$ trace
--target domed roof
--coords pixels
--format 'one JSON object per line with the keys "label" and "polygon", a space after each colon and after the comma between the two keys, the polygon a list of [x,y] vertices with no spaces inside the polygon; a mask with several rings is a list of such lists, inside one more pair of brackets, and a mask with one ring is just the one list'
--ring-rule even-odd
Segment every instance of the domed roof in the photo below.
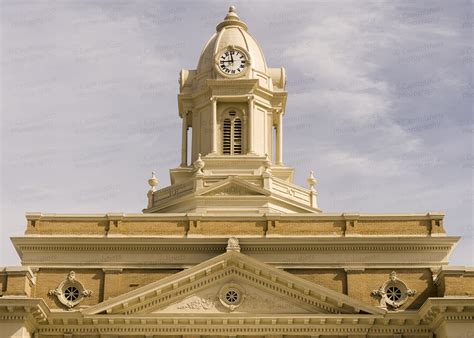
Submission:
{"label": "domed roof", "polygon": [[231,6],[228,13],[223,21],[217,25],[215,34],[210,39],[205,46],[201,54],[197,68],[197,73],[201,74],[212,71],[214,67],[215,57],[217,53],[228,46],[239,47],[248,52],[251,60],[251,66],[254,70],[267,73],[267,67],[265,59],[261,49],[257,42],[247,31],[247,26],[238,16],[235,11],[235,7]]}

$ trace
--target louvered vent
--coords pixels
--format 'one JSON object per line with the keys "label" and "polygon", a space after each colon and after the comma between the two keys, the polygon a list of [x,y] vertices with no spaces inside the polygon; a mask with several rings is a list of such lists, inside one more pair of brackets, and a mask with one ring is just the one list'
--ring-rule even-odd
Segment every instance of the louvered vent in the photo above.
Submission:
{"label": "louvered vent", "polygon": [[234,155],[238,154],[242,154],[242,124],[240,119],[237,117],[234,121],[233,149],[233,153]]}
{"label": "louvered vent", "polygon": [[231,123],[230,119],[225,119],[223,123],[223,154],[231,155]]}

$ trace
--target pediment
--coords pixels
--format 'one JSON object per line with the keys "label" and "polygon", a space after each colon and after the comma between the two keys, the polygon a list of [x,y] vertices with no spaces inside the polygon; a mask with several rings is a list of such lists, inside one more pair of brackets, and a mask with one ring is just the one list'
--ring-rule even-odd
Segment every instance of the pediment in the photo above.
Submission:
{"label": "pediment", "polygon": [[236,177],[231,177],[220,182],[214,184],[206,188],[199,193],[200,196],[263,196],[267,196],[271,194],[268,191],[256,185]]}
{"label": "pediment", "polygon": [[[244,279],[238,278],[234,275],[229,278],[224,278],[214,285],[204,288],[171,303],[157,308],[153,313],[160,314],[184,313],[195,314],[209,313],[210,314],[229,313],[229,312],[241,314],[260,314],[264,313],[269,314],[298,314],[321,313],[318,309],[311,306],[300,302],[296,302],[290,297],[283,296],[273,292],[268,291],[253,285]],[[229,300],[227,297],[232,296]]]}
{"label": "pediment", "polygon": [[[337,292],[310,282],[261,262],[236,251],[230,251],[181,272],[104,302],[84,310],[84,314],[96,314],[149,315],[193,313],[221,313],[300,314],[357,314],[361,313],[374,314],[381,314],[385,311],[356,300]],[[223,302],[225,292],[233,288],[241,295],[241,304]]]}

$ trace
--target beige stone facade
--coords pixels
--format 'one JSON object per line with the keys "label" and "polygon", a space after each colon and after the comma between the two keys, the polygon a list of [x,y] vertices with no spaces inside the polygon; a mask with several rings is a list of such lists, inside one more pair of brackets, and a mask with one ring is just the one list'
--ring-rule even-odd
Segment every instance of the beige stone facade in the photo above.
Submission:
{"label": "beige stone facade", "polygon": [[265,337],[474,337],[474,268],[449,266],[448,259],[460,237],[446,236],[444,214],[327,214],[318,208],[315,176],[308,177],[308,189],[293,184],[293,169],[285,165],[282,154],[283,123],[287,94],[285,90],[286,75],[284,68],[269,68],[258,44],[232,7],[204,48],[196,70],[182,70],[180,75],[179,116],[182,120],[181,166],[170,170],[171,186],[160,188],[154,174],[149,181],[148,204],[142,213],[74,214],[27,213],[26,235],[12,238],[23,266],[0,268],[0,337],[7,337],[230,337],[242,336]]}

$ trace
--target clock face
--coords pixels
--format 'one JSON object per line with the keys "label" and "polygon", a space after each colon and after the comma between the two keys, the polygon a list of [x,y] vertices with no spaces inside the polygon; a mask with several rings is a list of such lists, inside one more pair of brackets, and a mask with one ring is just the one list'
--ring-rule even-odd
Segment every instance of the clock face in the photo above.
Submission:
{"label": "clock face", "polygon": [[247,67],[248,61],[245,55],[241,52],[237,50],[225,50],[219,57],[218,62],[218,66],[221,71],[226,74],[231,75],[237,75],[242,73]]}

